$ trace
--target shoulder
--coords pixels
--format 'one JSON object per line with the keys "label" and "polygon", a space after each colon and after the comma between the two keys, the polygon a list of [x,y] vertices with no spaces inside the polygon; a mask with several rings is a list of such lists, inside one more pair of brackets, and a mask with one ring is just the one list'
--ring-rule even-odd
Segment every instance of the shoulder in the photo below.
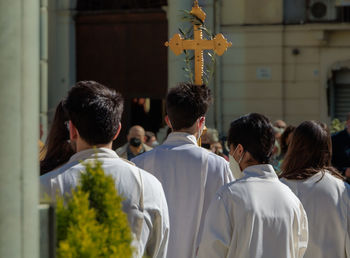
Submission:
{"label": "shoulder", "polygon": [[153,148],[145,144],[143,144],[143,146],[146,152],[152,150]]}
{"label": "shoulder", "polygon": [[133,166],[136,166],[135,163],[124,158],[120,157],[121,160]]}
{"label": "shoulder", "polygon": [[332,135],[331,137],[333,141],[336,140],[338,140],[344,138],[347,134],[346,129],[343,130],[338,132]]}
{"label": "shoulder", "polygon": [[127,151],[128,143],[127,143],[122,146],[116,149],[116,153],[119,155],[120,155],[126,152]]}
{"label": "shoulder", "polygon": [[71,163],[67,163],[60,167],[41,176],[40,175],[40,180],[41,184],[46,184],[50,183],[50,180],[64,173],[71,168],[78,164],[78,162],[69,162]]}
{"label": "shoulder", "polygon": [[337,191],[348,192],[350,193],[350,185],[346,182],[332,175],[330,171],[329,173],[328,170],[324,175],[322,179],[323,182],[324,180],[324,185],[328,186],[325,188],[329,189],[333,187],[337,188],[339,190]]}
{"label": "shoulder", "polygon": [[[115,157],[117,158],[99,159],[99,161],[102,161],[102,167],[105,173],[108,174],[114,175],[118,174],[122,174],[129,175],[129,171],[133,171],[134,172],[138,169],[135,165],[134,163],[119,157]],[[85,165],[83,165],[87,162],[94,162],[94,160],[92,159],[86,159],[79,163],[78,162],[72,166],[66,169],[61,173],[57,175],[58,180],[68,181],[73,178],[74,178],[78,177],[81,173],[85,171]]]}
{"label": "shoulder", "polygon": [[131,159],[131,162],[135,164],[136,166],[140,166],[144,160],[146,160],[150,158],[150,157],[154,155],[155,149],[151,149],[151,150],[145,152]]}
{"label": "shoulder", "polygon": [[299,180],[292,180],[284,178],[280,178],[280,180],[279,178],[280,182],[288,187],[294,192],[294,188],[296,188],[299,182],[297,181]]}
{"label": "shoulder", "polygon": [[[158,179],[148,172],[140,168],[135,165],[134,160],[130,161],[120,158],[115,158],[109,166],[110,167],[106,168],[103,166],[108,172],[113,174],[118,173],[122,173],[129,176],[131,175],[139,179],[141,175],[143,181],[146,186],[147,187],[152,185],[153,186],[161,186],[161,184]],[[127,172],[128,173],[123,173],[123,172]]]}
{"label": "shoulder", "polygon": [[220,187],[216,194],[222,199],[226,201],[229,199],[233,199],[240,198],[241,192],[242,187],[244,187],[244,181],[243,181],[240,179],[238,179]]}
{"label": "shoulder", "polygon": [[209,154],[209,160],[216,163],[224,166],[228,165],[228,162],[222,157],[212,152],[208,151],[209,152],[208,156]]}

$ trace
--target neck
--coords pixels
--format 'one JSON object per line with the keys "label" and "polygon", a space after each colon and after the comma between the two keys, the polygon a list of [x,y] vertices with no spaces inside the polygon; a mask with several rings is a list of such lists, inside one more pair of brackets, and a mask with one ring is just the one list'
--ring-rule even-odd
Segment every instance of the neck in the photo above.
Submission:
{"label": "neck", "polygon": [[112,149],[112,142],[111,142],[107,144],[103,144],[91,145],[87,143],[83,140],[82,139],[78,139],[76,142],[76,151],[78,152],[83,151],[85,150],[95,148],[93,147],[100,148],[105,148]]}
{"label": "neck", "polygon": [[195,126],[193,126],[189,128],[185,128],[177,130],[173,130],[173,132],[177,132],[186,133],[196,136],[197,139],[198,135],[198,131],[195,128]]}
{"label": "neck", "polygon": [[258,165],[262,163],[260,163],[251,157],[250,153],[247,150],[244,154],[244,155],[240,163],[240,165],[242,169],[242,171],[246,168],[250,166]]}

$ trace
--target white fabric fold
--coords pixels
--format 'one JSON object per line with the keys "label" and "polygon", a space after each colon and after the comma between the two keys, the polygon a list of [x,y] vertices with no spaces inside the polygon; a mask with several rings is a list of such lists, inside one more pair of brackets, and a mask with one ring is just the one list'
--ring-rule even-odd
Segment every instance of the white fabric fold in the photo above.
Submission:
{"label": "white fabric fold", "polygon": [[137,157],[132,160],[136,165],[148,171],[157,177],[163,185],[169,208],[170,224],[171,229],[169,243],[168,254],[167,258],[175,258],[184,257],[189,258],[194,257],[201,237],[202,228],[207,210],[210,202],[219,188],[233,179],[228,163],[222,158],[197,145],[196,137],[190,134],[179,132],[175,132],[170,134],[165,142],[156,148]]}
{"label": "white fabric fold", "polygon": [[257,165],[246,168],[243,172],[243,177],[223,187],[217,192],[216,196],[210,206],[207,213],[202,240],[199,247],[198,257],[203,258],[230,257],[269,258],[274,257],[296,258],[302,257],[306,249],[308,238],[308,231],[307,218],[305,212],[301,203],[288,187],[281,183],[271,165]]}
{"label": "white fabric fold", "polygon": [[145,171],[138,168],[123,160],[112,150],[104,148],[98,148],[81,151],[72,156],[68,163],[57,170],[44,175],[40,179],[42,186],[42,190],[54,198],[57,191],[61,195],[69,194],[79,184],[80,174],[85,171],[84,162],[94,162],[95,158],[103,163],[102,167],[107,175],[111,175],[114,179],[118,193],[124,198],[123,205],[123,209],[126,213],[134,236],[134,245],[137,251],[134,257],[142,257],[145,253],[148,257],[161,258],[165,258],[167,253],[167,248],[169,236],[169,218],[167,205],[163,189],[161,183],[153,176]]}

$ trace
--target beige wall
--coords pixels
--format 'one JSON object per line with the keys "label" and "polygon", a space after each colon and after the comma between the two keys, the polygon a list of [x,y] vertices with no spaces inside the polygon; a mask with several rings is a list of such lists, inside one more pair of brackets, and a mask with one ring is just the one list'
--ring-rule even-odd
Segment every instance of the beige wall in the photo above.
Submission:
{"label": "beige wall", "polygon": [[[251,112],[258,112],[266,114],[271,120],[283,119],[292,124],[296,125],[304,120],[314,119],[329,122],[326,91],[327,87],[327,73],[334,63],[341,61],[350,60],[350,25],[328,24],[310,24],[290,26],[277,25],[251,26],[222,26],[223,33],[232,41],[233,45],[222,58],[222,78],[224,115],[224,128],[228,128],[230,121],[239,116]],[[293,49],[299,49],[299,55],[293,55]]]}
{"label": "beige wall", "polygon": [[283,1],[281,0],[239,0],[231,1],[233,0],[222,0],[222,19],[221,21],[222,25],[253,24],[278,24],[282,23],[283,15]]}

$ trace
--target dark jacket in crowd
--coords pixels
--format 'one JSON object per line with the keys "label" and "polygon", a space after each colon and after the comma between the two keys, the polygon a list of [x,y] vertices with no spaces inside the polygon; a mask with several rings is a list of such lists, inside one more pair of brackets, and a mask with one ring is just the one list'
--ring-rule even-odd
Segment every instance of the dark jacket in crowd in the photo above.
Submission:
{"label": "dark jacket in crowd", "polygon": [[344,130],[339,132],[333,135],[332,136],[332,165],[336,168],[337,168],[343,175],[346,169],[346,168],[350,167],[350,136],[346,129]]}

